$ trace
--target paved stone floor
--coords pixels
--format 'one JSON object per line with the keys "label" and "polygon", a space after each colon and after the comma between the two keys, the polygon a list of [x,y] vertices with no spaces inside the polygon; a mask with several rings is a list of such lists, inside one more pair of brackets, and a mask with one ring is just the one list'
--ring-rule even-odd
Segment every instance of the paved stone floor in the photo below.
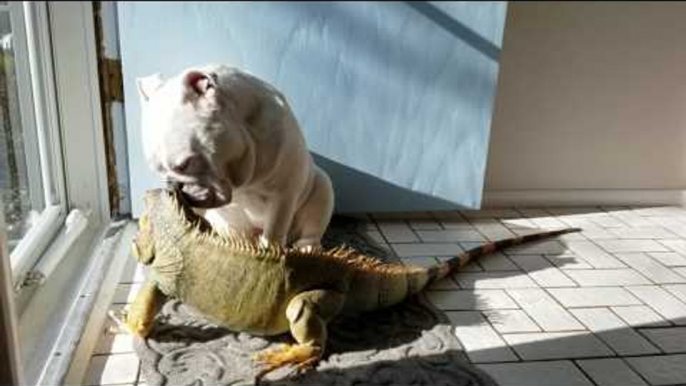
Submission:
{"label": "paved stone floor", "polygon": [[[468,357],[475,365],[489,373],[500,385],[686,385],[686,210],[674,207],[628,208],[584,208],[505,209],[465,212],[369,214],[365,226],[366,233],[408,263],[428,265],[485,242],[544,229],[555,229],[570,226],[581,227],[584,231],[533,245],[509,249],[470,265],[454,276],[437,284],[426,293],[428,299],[447,314]],[[89,365],[84,385],[144,385],[139,378],[139,364],[129,336],[103,333]],[[141,270],[131,264],[115,296],[113,308],[122,307],[131,299],[142,278]]]}

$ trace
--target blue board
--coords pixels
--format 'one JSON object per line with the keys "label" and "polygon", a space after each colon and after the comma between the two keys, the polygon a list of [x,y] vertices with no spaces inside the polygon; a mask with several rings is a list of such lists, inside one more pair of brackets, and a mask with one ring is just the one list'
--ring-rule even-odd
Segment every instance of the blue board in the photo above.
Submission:
{"label": "blue board", "polygon": [[141,194],[146,189],[160,185],[160,180],[146,167],[140,142],[139,104],[134,78],[160,72],[168,77],[187,67],[212,62],[236,65],[275,85],[289,99],[317,162],[331,174],[337,195],[336,208],[338,212],[435,210],[480,207],[506,9],[504,2],[120,2],[118,6],[125,91],[129,162],[133,213],[137,215],[142,209]]}

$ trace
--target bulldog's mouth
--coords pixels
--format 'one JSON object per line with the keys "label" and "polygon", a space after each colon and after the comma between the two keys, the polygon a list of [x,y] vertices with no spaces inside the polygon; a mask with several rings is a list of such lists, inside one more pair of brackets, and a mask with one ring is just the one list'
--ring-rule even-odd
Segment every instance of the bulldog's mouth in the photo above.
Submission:
{"label": "bulldog's mouth", "polygon": [[230,203],[231,197],[224,194],[220,191],[214,188],[204,186],[196,184],[190,184],[176,183],[175,187],[179,189],[183,194],[185,198],[191,206],[198,208],[209,209],[216,208]]}

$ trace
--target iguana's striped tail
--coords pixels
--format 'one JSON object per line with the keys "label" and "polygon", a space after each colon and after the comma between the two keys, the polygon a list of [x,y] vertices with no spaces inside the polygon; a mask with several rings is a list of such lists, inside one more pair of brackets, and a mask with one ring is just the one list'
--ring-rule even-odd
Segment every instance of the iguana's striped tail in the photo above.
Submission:
{"label": "iguana's striped tail", "polygon": [[474,248],[464,252],[455,257],[435,266],[428,268],[428,281],[427,285],[444,278],[450,274],[455,272],[477,258],[486,255],[511,247],[569,233],[579,232],[583,229],[577,228],[568,228],[559,230],[549,231],[521,236],[488,243],[479,247]]}
{"label": "iguana's striped tail", "polygon": [[486,255],[511,247],[582,230],[578,228],[560,229],[511,238],[489,243],[462,253],[446,261],[427,268],[419,266],[391,264],[378,264],[372,267],[362,264],[355,271],[347,294],[343,313],[357,313],[390,306],[400,303],[409,296],[419,293],[433,283],[457,271],[462,267],[479,257]]}

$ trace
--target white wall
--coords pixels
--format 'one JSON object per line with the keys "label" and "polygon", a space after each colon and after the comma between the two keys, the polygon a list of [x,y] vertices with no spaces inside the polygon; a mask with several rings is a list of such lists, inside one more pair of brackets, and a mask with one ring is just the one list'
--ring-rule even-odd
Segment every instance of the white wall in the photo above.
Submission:
{"label": "white wall", "polygon": [[686,189],[686,3],[616,2],[509,2],[503,52],[487,168],[486,191],[530,189]]}

